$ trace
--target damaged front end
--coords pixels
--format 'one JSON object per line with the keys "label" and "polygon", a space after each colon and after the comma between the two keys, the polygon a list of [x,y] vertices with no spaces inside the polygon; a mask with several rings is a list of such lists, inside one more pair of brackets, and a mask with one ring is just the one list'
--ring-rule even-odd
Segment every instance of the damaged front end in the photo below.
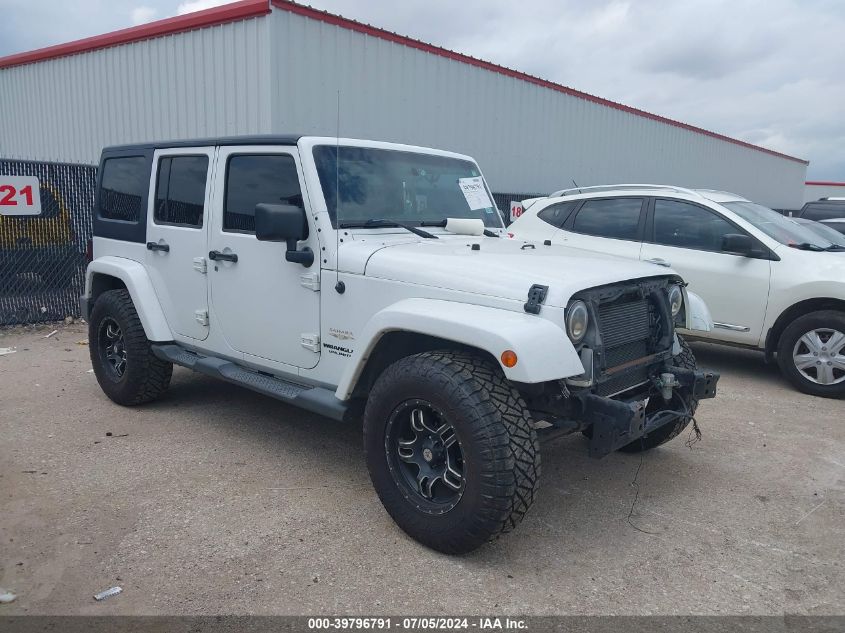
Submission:
{"label": "damaged front end", "polygon": [[585,369],[583,374],[560,381],[538,385],[525,385],[522,391],[535,420],[542,420],[551,428],[563,432],[584,431],[590,438],[590,456],[600,457],[648,436],[668,425],[691,420],[699,400],[715,397],[719,375],[715,372],[698,370],[693,363],[683,361],[682,346],[675,333],[675,325],[683,324],[685,306],[677,304],[681,281],[670,277],[647,279],[586,290],[577,294],[569,305],[581,314],[573,328],[568,320],[567,329]]}

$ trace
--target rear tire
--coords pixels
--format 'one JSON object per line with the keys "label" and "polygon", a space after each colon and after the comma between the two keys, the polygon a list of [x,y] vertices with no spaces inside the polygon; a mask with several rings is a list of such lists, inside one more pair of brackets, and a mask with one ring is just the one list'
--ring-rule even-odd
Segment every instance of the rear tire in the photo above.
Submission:
{"label": "rear tire", "polygon": [[[682,418],[676,422],[667,424],[659,427],[647,435],[619,449],[620,452],[635,453],[653,449],[671,440],[683,432],[690,422],[690,418]],[[672,359],[673,365],[679,367],[692,370],[697,370],[697,364],[694,354],[689,345],[682,337],[678,336],[682,351]],[[676,394],[667,406],[663,399],[659,397],[652,398],[650,404],[657,404],[656,408],[649,407],[646,413],[652,413],[661,409],[672,408],[683,409],[684,405]],[[691,397],[687,404],[691,416],[695,414],[698,406],[698,400]]]}
{"label": "rear tire", "polygon": [[472,551],[499,534],[514,529],[527,512],[537,493],[540,471],[539,443],[526,407],[519,393],[508,383],[497,365],[470,352],[434,351],[403,358],[388,367],[377,380],[369,395],[364,416],[364,447],[369,472],[376,491],[389,514],[406,533],[428,547],[451,555]]}
{"label": "rear tire", "polygon": [[102,293],[97,299],[90,314],[89,327],[89,351],[95,375],[104,393],[117,404],[128,406],[141,404],[155,400],[169,387],[173,365],[155,357],[128,291],[124,290],[111,290]]}
{"label": "rear tire", "polygon": [[796,319],[786,327],[780,337],[777,358],[781,371],[794,387],[805,393],[816,396],[832,398],[842,398],[845,394],[845,313],[831,310],[810,313]]}

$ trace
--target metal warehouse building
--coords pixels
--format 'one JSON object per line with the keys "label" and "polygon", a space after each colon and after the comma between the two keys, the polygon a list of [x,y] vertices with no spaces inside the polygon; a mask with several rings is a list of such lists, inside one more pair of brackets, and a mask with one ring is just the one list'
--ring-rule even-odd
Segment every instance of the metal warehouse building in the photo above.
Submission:
{"label": "metal warehouse building", "polygon": [[581,186],[619,182],[654,182],[731,190],[776,208],[800,208],[808,162],[587,94],[563,86],[354,21],[282,0],[245,0],[230,5],[0,59],[0,158],[95,164],[103,145],[158,139],[289,132],[334,135],[340,90],[340,134],[444,148],[475,156],[496,193],[535,194],[566,187],[574,180]]}

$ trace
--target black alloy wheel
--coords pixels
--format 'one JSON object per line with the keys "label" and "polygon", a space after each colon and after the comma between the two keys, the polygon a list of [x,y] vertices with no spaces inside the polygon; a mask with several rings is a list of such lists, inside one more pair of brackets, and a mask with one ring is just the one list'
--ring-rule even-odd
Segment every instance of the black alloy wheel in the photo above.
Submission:
{"label": "black alloy wheel", "polygon": [[123,332],[116,320],[110,317],[106,317],[100,322],[97,341],[98,349],[103,365],[108,371],[109,376],[116,382],[122,380],[127,368],[127,352]]}
{"label": "black alloy wheel", "polygon": [[396,407],[388,420],[385,436],[385,450],[389,468],[393,477],[406,499],[422,511],[431,514],[442,514],[454,508],[460,499],[465,487],[464,456],[460,442],[454,428],[432,404],[423,400],[409,400]]}

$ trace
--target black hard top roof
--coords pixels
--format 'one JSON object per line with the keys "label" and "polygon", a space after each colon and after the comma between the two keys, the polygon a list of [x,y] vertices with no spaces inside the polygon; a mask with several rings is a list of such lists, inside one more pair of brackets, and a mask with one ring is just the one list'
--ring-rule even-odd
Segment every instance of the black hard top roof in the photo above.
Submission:
{"label": "black hard top roof", "polygon": [[174,140],[166,141],[155,141],[112,146],[104,148],[103,152],[135,150],[165,149],[183,147],[220,146],[235,145],[296,145],[303,135],[251,135]]}

